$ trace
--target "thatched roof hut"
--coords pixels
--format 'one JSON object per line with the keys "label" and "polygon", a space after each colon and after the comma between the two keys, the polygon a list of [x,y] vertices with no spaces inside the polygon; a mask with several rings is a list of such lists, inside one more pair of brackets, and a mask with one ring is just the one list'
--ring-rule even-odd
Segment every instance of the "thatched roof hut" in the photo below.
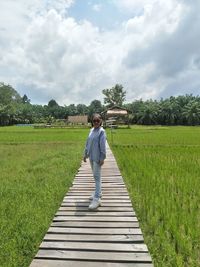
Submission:
{"label": "thatched roof hut", "polygon": [[129,126],[129,118],[128,120],[129,111],[126,109],[118,106],[114,106],[110,108],[109,108],[101,113],[102,119],[103,117],[104,125],[105,126],[107,126],[111,124],[112,125],[116,126],[118,124],[128,124]]}

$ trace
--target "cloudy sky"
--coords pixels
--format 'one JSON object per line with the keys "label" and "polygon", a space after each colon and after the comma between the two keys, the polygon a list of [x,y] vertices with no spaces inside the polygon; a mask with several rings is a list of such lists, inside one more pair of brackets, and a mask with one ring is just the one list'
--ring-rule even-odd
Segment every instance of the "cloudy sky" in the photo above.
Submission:
{"label": "cloudy sky", "polygon": [[47,104],[50,99],[54,99],[61,105],[65,105],[82,103],[88,105],[94,98],[103,101],[102,89],[113,87],[117,83],[122,84],[127,93],[127,102],[131,102],[137,99],[157,99],[185,94],[200,95],[200,0],[77,0],[0,0],[0,81],[11,84],[22,96],[26,94],[33,104]]}

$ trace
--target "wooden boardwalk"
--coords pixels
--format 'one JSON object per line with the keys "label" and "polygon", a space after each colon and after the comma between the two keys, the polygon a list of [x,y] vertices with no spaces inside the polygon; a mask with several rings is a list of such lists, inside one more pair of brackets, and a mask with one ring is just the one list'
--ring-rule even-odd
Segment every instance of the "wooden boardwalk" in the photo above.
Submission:
{"label": "wooden boardwalk", "polygon": [[96,211],[88,211],[89,197],[94,189],[94,183],[89,162],[82,164],[77,173],[74,180],[73,185],[69,190],[53,220],[51,225],[43,239],[38,252],[29,267],[125,267],[153,267],[151,256],[149,254],[147,247],[144,243],[143,236],[133,209],[131,203],[130,199],[114,157],[109,147],[107,145],[107,158],[102,169],[102,206]]}

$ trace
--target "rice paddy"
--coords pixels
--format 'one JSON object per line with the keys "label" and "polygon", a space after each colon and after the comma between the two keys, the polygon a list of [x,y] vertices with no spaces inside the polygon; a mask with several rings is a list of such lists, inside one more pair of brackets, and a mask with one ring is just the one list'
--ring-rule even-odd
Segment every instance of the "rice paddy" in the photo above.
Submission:
{"label": "rice paddy", "polygon": [[[107,128],[107,137],[122,173],[143,232],[144,237],[154,261],[155,267],[200,267],[200,155],[200,127],[148,127],[136,126],[129,129],[116,129],[112,134]],[[30,127],[2,127],[0,131],[0,227],[0,267],[27,267],[36,253],[39,245],[51,221],[71,183],[81,161],[85,141],[90,129],[34,129]]]}
{"label": "rice paddy", "polygon": [[[154,260],[155,267],[195,267],[200,266],[200,161],[200,127],[134,127],[130,129],[120,129],[113,132],[113,137],[112,148],[127,186],[137,215],[140,220],[140,225],[143,231],[146,243]],[[109,139],[111,140],[111,133],[108,132]]]}

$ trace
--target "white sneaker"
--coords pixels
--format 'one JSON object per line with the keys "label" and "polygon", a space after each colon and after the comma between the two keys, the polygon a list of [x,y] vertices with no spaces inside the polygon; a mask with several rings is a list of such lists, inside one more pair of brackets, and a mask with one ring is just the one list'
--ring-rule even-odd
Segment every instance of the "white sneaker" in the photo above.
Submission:
{"label": "white sneaker", "polygon": [[97,198],[94,198],[89,206],[89,210],[94,210],[98,208],[100,205],[101,207],[101,200]]}
{"label": "white sneaker", "polygon": [[[95,195],[95,192],[93,192],[91,196],[90,195],[89,200],[93,200]],[[102,198],[102,192],[100,195],[100,198]]]}

